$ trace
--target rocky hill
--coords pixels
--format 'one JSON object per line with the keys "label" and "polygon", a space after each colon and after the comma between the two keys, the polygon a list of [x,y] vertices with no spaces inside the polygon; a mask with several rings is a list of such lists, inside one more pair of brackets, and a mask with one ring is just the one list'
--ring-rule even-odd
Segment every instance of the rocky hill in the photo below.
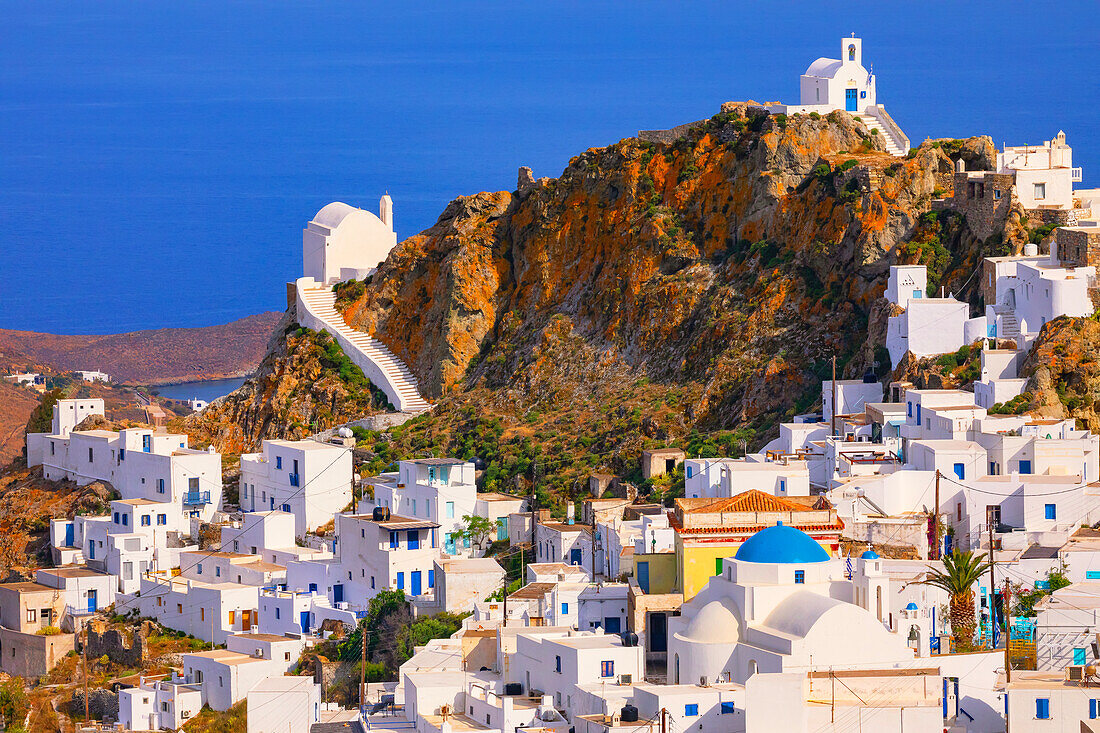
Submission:
{"label": "rocky hill", "polygon": [[388,408],[385,396],[373,387],[328,334],[314,332],[297,326],[292,307],[280,320],[270,338],[265,357],[251,378],[238,390],[185,419],[183,426],[199,447],[213,444],[223,453],[237,454],[258,448],[261,439],[300,439],[318,431]]}
{"label": "rocky hill", "polygon": [[[1012,228],[980,241],[956,215],[931,213],[931,200],[951,185],[954,158],[966,157],[969,169],[980,169],[994,151],[989,138],[927,142],[903,160],[886,154],[881,140],[845,113],[788,117],[768,114],[751,104],[733,104],[666,143],[629,139],[576,156],[559,178],[535,180],[522,174],[517,190],[461,197],[448,205],[434,226],[400,243],[371,279],[337,287],[338,305],[349,322],[385,341],[409,365],[438,407],[431,413],[367,442],[383,461],[428,451],[479,457],[487,462],[486,483],[496,485],[541,475],[541,483],[568,493],[578,491],[587,472],[600,465],[630,476],[642,446],[676,443],[702,454],[737,452],[742,441],[757,448],[777,422],[814,406],[831,356],[836,356],[845,376],[858,375],[877,361],[880,374],[890,370],[883,344],[887,311],[882,295],[890,263],[921,262],[930,267],[930,286],[960,290],[984,255],[1017,249],[1027,234]],[[277,417],[254,401],[246,419],[225,412],[218,430],[232,432]],[[271,373],[265,387],[245,385],[246,393],[264,396],[295,375]]]}
{"label": "rocky hill", "polygon": [[249,373],[262,358],[269,335],[281,314],[269,312],[243,318],[224,325],[192,328],[169,328],[108,335],[60,335],[0,329],[0,369],[45,367],[57,372],[76,370],[97,370],[107,372],[115,381],[145,384],[153,384],[239,376]]}

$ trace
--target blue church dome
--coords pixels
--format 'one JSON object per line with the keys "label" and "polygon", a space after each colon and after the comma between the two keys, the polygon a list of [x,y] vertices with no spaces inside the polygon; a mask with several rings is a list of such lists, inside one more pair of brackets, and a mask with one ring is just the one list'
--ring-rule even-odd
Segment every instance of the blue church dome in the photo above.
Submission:
{"label": "blue church dome", "polygon": [[906,609],[908,611],[917,611],[918,607],[916,603],[911,601],[907,604]]}
{"label": "blue church dome", "polygon": [[874,551],[869,549],[862,553],[861,558],[866,560],[871,559],[880,559],[880,556]]}
{"label": "blue church dome", "polygon": [[813,539],[802,531],[780,523],[759,531],[741,545],[734,556],[736,560],[759,563],[798,564],[822,562],[830,560],[829,554]]}

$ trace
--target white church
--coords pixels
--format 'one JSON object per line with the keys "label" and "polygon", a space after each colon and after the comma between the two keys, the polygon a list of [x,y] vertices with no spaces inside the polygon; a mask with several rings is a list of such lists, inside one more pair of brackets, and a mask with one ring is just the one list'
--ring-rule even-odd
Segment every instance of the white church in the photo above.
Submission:
{"label": "white church", "polygon": [[907,154],[910,146],[908,138],[877,100],[876,79],[872,69],[863,66],[862,39],[853,35],[840,41],[840,59],[822,57],[813,61],[800,78],[800,103],[796,105],[774,103],[767,105],[768,111],[777,114],[807,114],[815,112],[822,115],[835,111],[845,111],[862,121],[870,131],[877,130],[884,138],[888,152],[900,156]]}
{"label": "white church", "polygon": [[365,278],[381,264],[397,243],[393,222],[393,202],[388,194],[381,197],[379,205],[379,215],[339,202],[330,203],[321,209],[303,231],[303,274],[322,284],[330,285],[340,281]]}

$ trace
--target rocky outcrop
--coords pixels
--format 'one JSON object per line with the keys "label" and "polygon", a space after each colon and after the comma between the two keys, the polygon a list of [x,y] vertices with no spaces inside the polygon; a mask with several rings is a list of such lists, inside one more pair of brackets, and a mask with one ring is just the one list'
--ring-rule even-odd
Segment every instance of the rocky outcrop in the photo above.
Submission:
{"label": "rocky outcrop", "polygon": [[[337,298],[347,323],[382,340],[409,366],[436,408],[369,447],[384,461],[428,450],[484,460],[486,486],[557,486],[573,492],[591,467],[626,473],[647,443],[692,445],[723,454],[758,445],[775,423],[814,406],[831,356],[837,356],[844,376],[857,376],[879,360],[888,311],[881,300],[890,263],[926,262],[946,290],[963,289],[987,245],[970,234],[962,217],[931,213],[931,200],[954,167],[942,144],[925,143],[903,159],[886,154],[883,141],[848,114],[772,116],[752,102],[730,103],[716,116],[648,141],[632,138],[576,156],[558,179],[537,179],[523,170],[514,192],[482,193],[453,200],[432,227],[400,243],[372,276]],[[225,422],[243,421],[248,435],[260,435],[249,401],[269,402],[281,379],[302,380],[288,368],[222,412]],[[979,159],[986,148],[982,142],[962,141],[959,147]]]}
{"label": "rocky outcrop", "polygon": [[1021,369],[1021,376],[1029,377],[1028,391],[1031,395],[1030,411],[1042,417],[1062,419],[1069,417],[1077,418],[1079,426],[1100,433],[1100,416],[1097,411],[1097,402],[1100,398],[1100,322],[1092,318],[1061,317],[1045,324]]}
{"label": "rocky outcrop", "polygon": [[222,453],[239,453],[257,449],[263,439],[302,439],[314,433],[378,411],[386,404],[385,397],[371,388],[359,368],[350,362],[330,335],[303,329],[297,325],[294,310],[290,308],[276,327],[269,342],[267,354],[254,375],[237,391],[214,402],[202,411],[186,418],[183,426],[198,447],[213,445]]}

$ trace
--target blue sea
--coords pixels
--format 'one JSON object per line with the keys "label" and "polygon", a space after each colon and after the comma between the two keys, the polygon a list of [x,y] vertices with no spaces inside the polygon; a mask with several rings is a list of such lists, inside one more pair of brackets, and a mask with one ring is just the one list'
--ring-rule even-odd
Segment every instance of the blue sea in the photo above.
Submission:
{"label": "blue sea", "polygon": [[1088,185],[1100,186],[1100,86],[1092,77],[1100,59],[1100,15],[1094,2],[795,3],[791,2],[312,2],[284,0],[211,2],[19,0],[5,4],[0,47],[0,327],[65,333],[106,333],[148,328],[215,324],[285,305],[284,283],[300,273],[301,229],[317,210],[334,199],[372,209],[385,191],[393,197],[399,238],[429,227],[449,200],[461,194],[514,188],[518,166],[530,165],[537,176],[558,175],[571,156],[636,133],[711,116],[725,100],[797,101],[799,76],[814,58],[839,54],[840,38],[854,31],[864,39],[864,58],[878,76],[879,99],[913,139],[988,133],[1000,144],[1038,143],[1064,129]]}
{"label": "blue sea", "polygon": [[208,402],[231,393],[240,387],[244,382],[245,378],[228,378],[222,379],[177,383],[157,386],[151,389],[161,397],[185,401],[192,399],[201,399]]}

